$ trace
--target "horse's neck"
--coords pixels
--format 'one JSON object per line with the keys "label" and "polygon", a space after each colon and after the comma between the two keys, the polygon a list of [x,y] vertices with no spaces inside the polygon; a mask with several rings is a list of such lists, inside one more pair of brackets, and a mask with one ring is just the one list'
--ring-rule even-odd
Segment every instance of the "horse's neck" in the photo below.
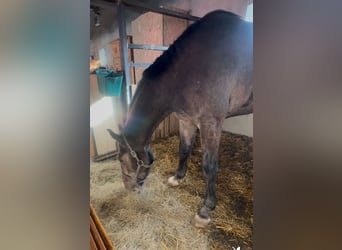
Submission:
{"label": "horse's neck", "polygon": [[145,86],[140,86],[143,88],[138,88],[131,105],[128,114],[124,131],[125,136],[131,141],[133,141],[141,146],[145,146],[149,144],[152,135],[154,131],[159,124],[170,112],[168,103],[154,93],[161,93],[158,89],[159,84],[146,84],[142,82],[139,84],[145,84]]}

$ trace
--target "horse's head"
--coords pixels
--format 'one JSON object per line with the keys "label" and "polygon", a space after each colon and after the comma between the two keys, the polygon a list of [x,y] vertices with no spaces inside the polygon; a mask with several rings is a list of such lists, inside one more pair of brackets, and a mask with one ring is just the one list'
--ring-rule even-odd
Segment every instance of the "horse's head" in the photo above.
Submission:
{"label": "horse's head", "polygon": [[154,158],[152,153],[149,147],[134,145],[132,142],[132,145],[129,144],[126,138],[122,133],[121,135],[115,134],[111,129],[107,129],[110,134],[119,144],[119,160],[121,164],[122,174],[123,181],[126,188],[132,190],[141,189],[145,179],[148,175],[153,164]]}

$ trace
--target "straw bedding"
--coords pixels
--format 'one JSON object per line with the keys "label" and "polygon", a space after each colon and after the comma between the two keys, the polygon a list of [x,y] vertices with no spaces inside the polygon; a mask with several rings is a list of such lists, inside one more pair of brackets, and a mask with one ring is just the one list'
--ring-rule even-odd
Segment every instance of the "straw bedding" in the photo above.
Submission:
{"label": "straw bedding", "polygon": [[253,203],[252,190],[253,165],[252,154],[252,138],[223,132],[220,145],[219,172],[217,180],[217,191],[218,205],[212,215],[212,222],[204,229],[197,229],[190,224],[190,220],[201,204],[205,190],[201,167],[201,155],[199,138],[195,143],[193,152],[189,160],[187,175],[178,187],[170,187],[166,184],[167,178],[174,174],[178,161],[178,148],[179,138],[175,136],[155,142],[152,147],[156,160],[154,167],[144,184],[144,188],[140,193],[130,192],[124,189],[121,177],[121,171],[119,162],[115,160],[108,160],[96,163],[91,162],[90,173],[91,177],[90,184],[90,196],[92,204],[103,224],[116,249],[231,249],[239,247],[243,249],[253,249],[251,240],[253,219],[252,212]]}

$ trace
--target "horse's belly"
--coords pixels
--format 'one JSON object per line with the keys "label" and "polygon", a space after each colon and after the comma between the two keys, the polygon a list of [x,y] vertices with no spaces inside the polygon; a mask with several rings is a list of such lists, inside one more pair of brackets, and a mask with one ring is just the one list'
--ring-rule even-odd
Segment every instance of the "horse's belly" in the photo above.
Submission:
{"label": "horse's belly", "polygon": [[237,84],[234,88],[229,98],[229,105],[227,115],[227,117],[235,116],[239,115],[248,114],[253,112],[253,96],[252,87],[241,84]]}

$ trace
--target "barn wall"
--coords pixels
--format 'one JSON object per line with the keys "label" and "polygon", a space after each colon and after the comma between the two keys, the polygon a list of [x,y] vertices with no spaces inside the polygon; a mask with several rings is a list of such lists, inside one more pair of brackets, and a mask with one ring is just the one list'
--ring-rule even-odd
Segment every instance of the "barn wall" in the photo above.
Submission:
{"label": "barn wall", "polygon": [[[94,56],[97,59],[99,59],[99,50],[106,47],[106,52],[109,53],[110,49],[110,43],[120,38],[119,33],[118,24],[116,14],[116,8],[109,8],[108,10],[104,11],[101,23],[101,27],[93,27],[95,33],[91,39],[90,46],[90,55]],[[129,37],[132,33],[131,28],[131,21],[135,19],[138,14],[133,14],[130,12],[126,11],[126,33]],[[108,54],[109,57],[112,55]],[[113,14],[109,13],[112,12]]]}
{"label": "barn wall", "polygon": [[92,55],[97,59],[99,59],[99,50],[102,48],[104,48],[113,41],[119,38],[118,32],[113,32],[109,33],[105,33],[103,34],[99,37],[91,41],[90,54],[91,55]]}
{"label": "barn wall", "polygon": [[[106,129],[111,128],[114,132],[119,133],[118,129],[118,125],[122,123],[123,119],[122,106],[120,98],[116,96],[112,97],[108,97],[112,104],[114,112],[112,116],[103,121],[99,124],[95,125],[92,127],[94,135],[94,140],[92,140],[92,136],[90,136],[91,144],[90,148],[91,156],[95,156],[95,154],[99,155],[103,155],[113,151],[117,150],[116,144],[114,140],[110,137]],[[97,79],[97,75],[90,75],[90,106],[101,100],[105,96],[99,92]],[[97,151],[95,153],[95,146]]]}
{"label": "barn wall", "polygon": [[[134,20],[131,25],[132,29],[133,43],[142,44],[163,45],[163,15],[155,13],[148,12]],[[134,50],[134,61],[137,63],[152,63],[156,58],[162,54],[162,51],[148,50]],[[138,83],[142,77],[142,74],[146,67],[135,67],[136,83]]]}
{"label": "barn wall", "polygon": [[237,134],[246,135],[252,137],[253,137],[253,114],[248,114],[250,115],[246,115],[237,117],[233,117],[225,120],[223,129],[224,131],[228,131]]}

